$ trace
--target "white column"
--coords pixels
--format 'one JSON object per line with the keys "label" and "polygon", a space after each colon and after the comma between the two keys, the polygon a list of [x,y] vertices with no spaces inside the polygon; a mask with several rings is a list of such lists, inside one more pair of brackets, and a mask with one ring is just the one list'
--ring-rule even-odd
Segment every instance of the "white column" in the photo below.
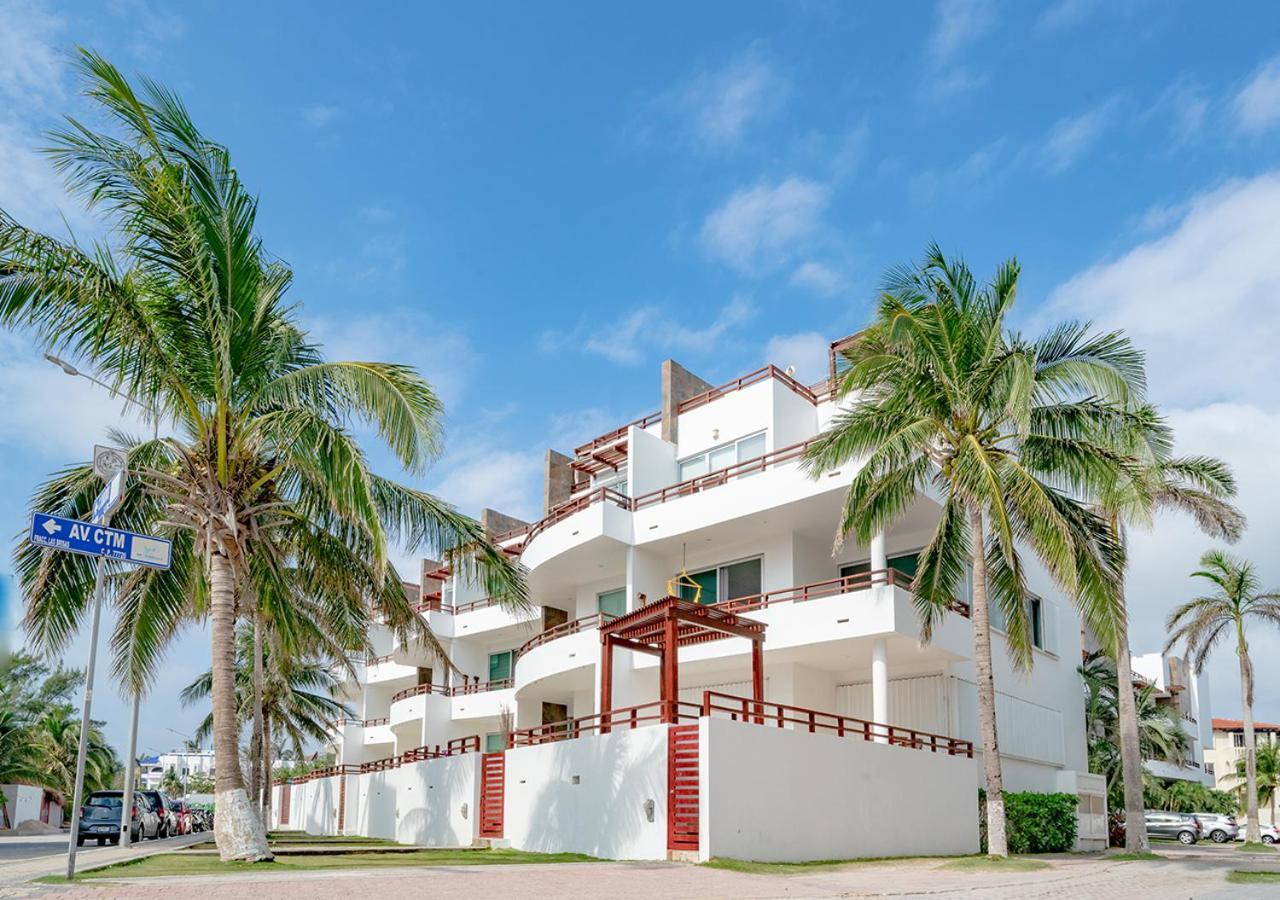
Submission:
{"label": "white column", "polygon": [[[887,639],[881,638],[874,642],[872,650],[872,721],[881,724],[889,724],[888,674],[887,669]],[[883,743],[887,742],[887,735],[880,731],[876,741]]]}
{"label": "white column", "polygon": [[873,573],[882,572],[888,568],[885,532],[881,531],[872,536],[870,544],[870,568]]}

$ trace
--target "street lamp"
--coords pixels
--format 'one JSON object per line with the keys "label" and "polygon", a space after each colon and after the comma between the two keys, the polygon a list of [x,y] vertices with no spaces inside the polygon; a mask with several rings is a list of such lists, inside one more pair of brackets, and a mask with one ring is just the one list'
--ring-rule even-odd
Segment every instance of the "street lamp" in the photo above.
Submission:
{"label": "street lamp", "polygon": [[[122,846],[129,846],[131,842],[131,815],[136,774],[136,757],[140,699],[140,692],[135,689],[133,693],[129,749],[124,784],[124,792],[120,838]],[[70,376],[83,378],[104,389],[113,395],[142,409],[153,421],[153,442],[158,440],[159,411],[141,402],[93,376],[79,370],[72,364],[51,353],[44,353],[44,358]],[[96,646],[96,630],[92,640]]]}

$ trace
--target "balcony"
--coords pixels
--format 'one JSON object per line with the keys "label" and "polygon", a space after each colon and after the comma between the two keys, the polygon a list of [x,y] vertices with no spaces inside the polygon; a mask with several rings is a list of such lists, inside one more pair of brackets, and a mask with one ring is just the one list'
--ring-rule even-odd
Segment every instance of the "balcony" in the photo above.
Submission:
{"label": "balcony", "polygon": [[459,685],[422,684],[406,688],[393,695],[391,702],[391,724],[397,726],[428,717],[451,720],[485,718],[499,715],[504,707],[514,710],[514,692],[511,678],[484,682],[469,681]]}
{"label": "balcony", "polygon": [[594,666],[599,658],[598,626],[614,617],[607,614],[597,613],[564,623],[535,635],[515,652],[515,686],[517,695],[536,683],[546,686],[550,678],[559,686],[567,683],[570,673]]}
{"label": "balcony", "polygon": [[398,662],[393,659],[393,653],[371,658],[368,662],[366,680],[366,684],[379,684],[417,676],[417,667]]}

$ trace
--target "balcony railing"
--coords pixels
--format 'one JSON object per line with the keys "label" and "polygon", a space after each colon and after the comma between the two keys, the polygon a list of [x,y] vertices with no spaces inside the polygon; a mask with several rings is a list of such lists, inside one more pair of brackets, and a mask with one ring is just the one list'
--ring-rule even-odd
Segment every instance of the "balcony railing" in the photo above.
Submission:
{"label": "balcony railing", "polygon": [[581,618],[565,622],[543,631],[531,638],[515,651],[514,658],[518,658],[534,648],[558,638],[574,634],[593,628],[613,620],[617,616],[607,613],[596,613]]}
{"label": "balcony railing", "polygon": [[666,721],[697,721],[701,708],[697,703],[676,702],[673,720],[665,716],[666,703],[658,701],[646,704],[610,710],[602,714],[592,714],[563,721],[529,728],[514,730],[508,735],[509,747],[529,746],[574,738],[597,731],[626,730],[634,729],[642,725],[655,724]]}
{"label": "balcony railing", "polygon": [[513,685],[510,677],[483,682],[475,681],[452,686],[433,684],[425,684],[417,685],[401,690],[392,696],[392,703],[415,696],[427,694],[449,697],[468,695],[509,688]]}
{"label": "balcony railing", "polygon": [[704,691],[701,715],[726,717],[735,720],[811,732],[832,733],[839,737],[859,737],[868,741],[879,740],[890,745],[972,757],[974,749],[971,741],[899,726],[874,722],[811,709],[755,700],[712,691]]}
{"label": "balcony railing", "polygon": [[635,510],[704,491],[742,477],[757,474],[777,465],[799,459],[813,439],[809,439],[762,455],[691,479],[635,497],[631,501],[631,508]]}
{"label": "balcony railing", "polygon": [[386,655],[377,656],[369,658],[367,662],[368,666],[375,666],[392,661],[392,654],[384,654]]}
{"label": "balcony railing", "polygon": [[478,734],[466,737],[453,739],[447,743],[443,749],[438,744],[433,747],[429,746],[421,746],[404,752],[400,757],[401,763],[405,763],[442,758],[469,752],[480,752],[480,739]]}
{"label": "balcony railing", "polygon": [[[907,590],[911,590],[912,578],[895,569],[890,568],[854,574],[824,581],[726,600],[714,604],[717,608],[734,613],[743,613],[764,608],[781,603],[796,603],[868,589],[881,584],[891,585]],[[971,616],[969,606],[960,600],[953,600],[948,609],[967,618]]]}
{"label": "balcony railing", "polygon": [[385,717],[379,717],[364,719],[363,722],[363,726],[367,728],[372,727],[385,725],[389,724],[389,717],[383,716]]}

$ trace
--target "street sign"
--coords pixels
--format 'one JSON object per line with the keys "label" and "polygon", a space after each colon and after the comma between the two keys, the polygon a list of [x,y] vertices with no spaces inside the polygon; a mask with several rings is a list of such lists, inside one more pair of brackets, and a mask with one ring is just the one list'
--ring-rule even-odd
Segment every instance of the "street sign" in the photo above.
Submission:
{"label": "street sign", "polygon": [[32,518],[29,541],[38,546],[101,557],[159,569],[169,569],[171,561],[172,543],[167,539],[139,534],[82,521],[36,512]]}
{"label": "street sign", "polygon": [[93,472],[105,481],[107,481],[114,477],[117,473],[125,470],[127,465],[127,459],[124,451],[118,448],[101,445],[95,445],[93,453]]}
{"label": "street sign", "polygon": [[94,502],[91,519],[93,524],[103,524],[118,507],[123,498],[126,474],[123,470],[117,472],[107,483]]}

